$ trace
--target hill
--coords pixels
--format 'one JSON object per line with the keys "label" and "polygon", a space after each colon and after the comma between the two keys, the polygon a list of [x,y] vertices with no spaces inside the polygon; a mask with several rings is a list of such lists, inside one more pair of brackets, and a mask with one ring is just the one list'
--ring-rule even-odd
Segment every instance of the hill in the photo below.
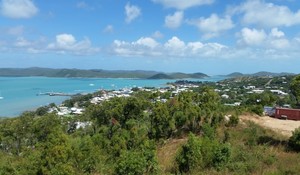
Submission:
{"label": "hill", "polygon": [[0,76],[9,77],[14,77],[35,76],[56,77],[80,77],[101,78],[147,78],[154,75],[158,73],[159,72],[151,71],[146,71],[136,70],[132,71],[118,70],[114,71],[110,70],[94,69],[87,70],[77,69],[56,69],[46,68],[32,67],[30,68],[0,68]]}
{"label": "hill", "polygon": [[234,72],[225,76],[229,77],[233,77],[231,78],[238,77],[274,77],[281,76],[294,75],[296,74],[284,72],[280,73],[276,73],[264,71],[261,71],[256,73],[250,74],[245,74],[238,72]]}
{"label": "hill", "polygon": [[209,77],[205,74],[201,73],[188,74],[179,72],[175,73],[168,74],[160,72],[153,71],[133,70],[134,71],[126,70],[112,70],[92,69],[88,70],[78,69],[56,69],[46,68],[33,67],[29,68],[0,68],[0,76],[9,77],[16,77],[33,76],[56,77],[73,77],[96,78],[135,78],[148,79],[146,78],[153,79],[173,79],[196,78],[200,78]]}
{"label": "hill", "polygon": [[245,75],[239,72],[234,72],[225,76],[230,77],[241,77]]}
{"label": "hill", "polygon": [[209,77],[209,76],[203,73],[197,73],[189,74],[177,72],[175,73],[166,74],[164,73],[159,73],[155,75],[148,78],[149,79],[192,79],[190,78],[199,79]]}

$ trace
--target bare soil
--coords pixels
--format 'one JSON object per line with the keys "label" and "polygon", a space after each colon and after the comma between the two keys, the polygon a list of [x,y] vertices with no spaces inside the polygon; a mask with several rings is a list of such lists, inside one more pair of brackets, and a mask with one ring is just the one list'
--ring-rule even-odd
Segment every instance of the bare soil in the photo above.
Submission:
{"label": "bare soil", "polygon": [[241,115],[240,118],[241,121],[251,121],[261,126],[272,130],[276,132],[281,134],[281,135],[289,137],[292,136],[292,132],[297,128],[300,127],[300,121],[289,120],[285,120],[274,118],[267,116],[248,115]]}

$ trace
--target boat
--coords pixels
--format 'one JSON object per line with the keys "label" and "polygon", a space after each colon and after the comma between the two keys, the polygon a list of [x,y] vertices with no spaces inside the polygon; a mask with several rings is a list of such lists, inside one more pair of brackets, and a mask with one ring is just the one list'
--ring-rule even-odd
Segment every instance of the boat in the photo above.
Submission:
{"label": "boat", "polygon": [[1,90],[0,92],[0,100],[4,99],[5,98],[1,96]]}

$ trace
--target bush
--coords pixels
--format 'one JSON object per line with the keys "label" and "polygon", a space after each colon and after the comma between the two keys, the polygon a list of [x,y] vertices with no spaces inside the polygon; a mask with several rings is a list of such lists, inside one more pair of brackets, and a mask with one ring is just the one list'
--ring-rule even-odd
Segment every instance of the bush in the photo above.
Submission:
{"label": "bush", "polygon": [[231,153],[231,149],[229,145],[220,143],[218,141],[205,137],[199,138],[192,134],[190,134],[189,137],[187,144],[183,145],[182,148],[176,158],[176,162],[178,166],[178,171],[179,169],[180,173],[192,172],[196,170],[200,170],[206,168],[211,168],[209,167],[217,168],[218,170],[224,166],[229,160]]}
{"label": "bush", "polygon": [[207,123],[205,123],[201,126],[203,127],[201,128],[203,133],[203,137],[206,137],[210,139],[215,139],[216,135],[215,127],[214,127]]}
{"label": "bush", "polygon": [[202,141],[193,134],[190,134],[188,140],[187,144],[183,145],[182,148],[176,158],[176,162],[178,165],[179,171],[182,172],[187,172],[202,164],[201,142]]}
{"label": "bush", "polygon": [[291,149],[295,151],[300,152],[300,127],[296,129],[294,130],[296,131],[294,131],[292,136],[289,138],[289,142],[288,142]]}
{"label": "bush", "polygon": [[263,107],[260,105],[254,105],[250,107],[250,112],[252,112],[256,114],[261,116],[263,113]]}
{"label": "bush", "polygon": [[146,160],[144,156],[141,156],[142,154],[138,152],[132,151],[124,151],[121,155],[116,167],[116,174],[121,174],[134,175],[138,175],[143,174],[146,172],[147,164]]}
{"label": "bush", "polygon": [[232,115],[234,116],[230,116],[228,123],[225,125],[229,127],[234,127],[238,125],[239,121],[239,117],[236,115]]}

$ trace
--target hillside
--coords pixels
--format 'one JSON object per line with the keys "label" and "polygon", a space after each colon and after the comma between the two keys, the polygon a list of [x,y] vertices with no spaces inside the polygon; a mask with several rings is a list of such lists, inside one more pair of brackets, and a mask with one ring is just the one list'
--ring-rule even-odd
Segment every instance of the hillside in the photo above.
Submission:
{"label": "hillside", "polygon": [[180,73],[179,72],[175,73],[167,74],[163,73],[159,73],[155,75],[148,78],[149,79],[192,79],[190,78],[199,79],[209,77],[208,75],[201,73],[196,73],[192,74]]}
{"label": "hillside", "polygon": [[112,70],[92,69],[88,70],[78,69],[57,69],[45,68],[33,67],[31,68],[0,68],[0,76],[7,77],[16,77],[33,76],[56,77],[79,77],[102,78],[135,78],[148,79],[146,78],[153,79],[173,79],[196,78],[200,78],[209,77],[205,74],[201,73],[188,74],[184,73],[177,72],[179,73],[174,73],[168,74],[154,71],[132,70],[134,71],[126,70]]}
{"label": "hillside", "polygon": [[265,71],[259,71],[261,72],[257,72],[252,74],[245,74],[238,72],[234,72],[225,76],[229,77],[233,77],[231,78],[238,77],[274,77],[281,76],[294,75],[296,74],[284,72],[278,73],[269,72]]}

